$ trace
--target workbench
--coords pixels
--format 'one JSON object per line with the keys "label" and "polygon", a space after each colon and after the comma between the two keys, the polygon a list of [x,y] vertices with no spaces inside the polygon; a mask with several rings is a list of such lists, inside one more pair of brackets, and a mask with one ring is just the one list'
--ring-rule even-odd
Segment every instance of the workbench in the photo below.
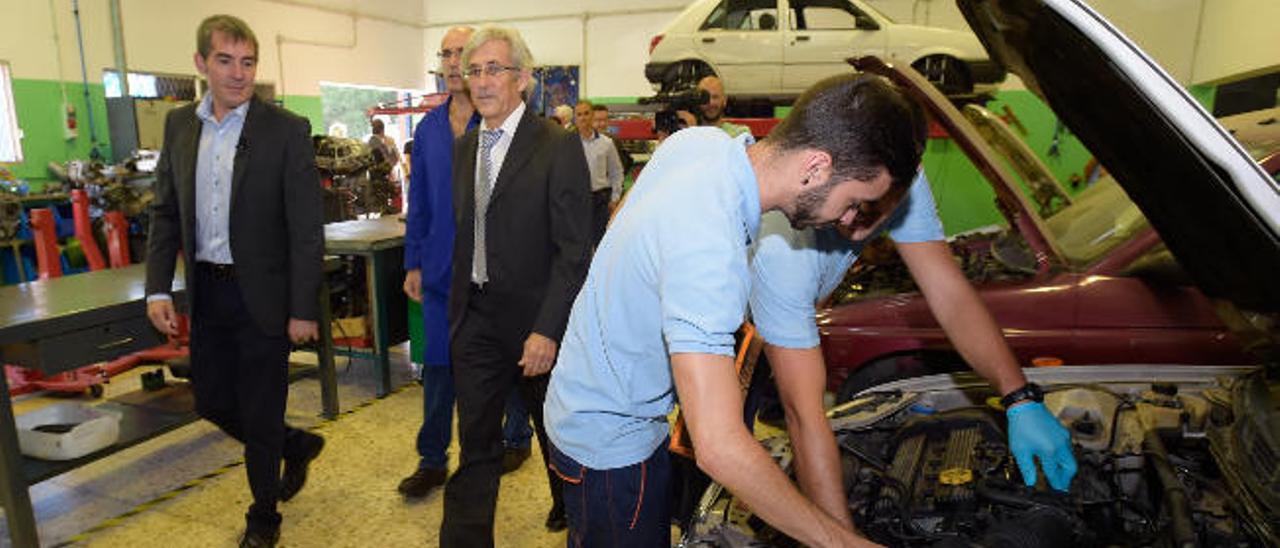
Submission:
{"label": "workbench", "polygon": [[[165,340],[150,324],[145,311],[145,264],[128,267],[0,287],[0,362],[36,369],[47,376],[162,344]],[[160,416],[151,425],[137,419],[138,410],[126,409],[119,442],[108,449],[75,461],[55,462],[23,458],[19,451],[13,411],[6,379],[0,374],[0,501],[3,505],[13,545],[19,547],[38,546],[36,528],[27,489],[29,485],[71,469],[106,453],[135,444],[155,435],[141,430],[167,431],[191,420],[181,416]],[[180,279],[175,290],[175,299],[185,298]]]}
{"label": "workbench", "polygon": [[[48,376],[162,344],[166,339],[152,327],[146,315],[145,290],[146,264],[141,264],[10,286],[0,287],[0,362],[36,369]],[[0,373],[0,498],[13,547],[24,548],[38,546],[37,531],[27,487],[197,420],[189,390],[177,390],[158,395],[137,393],[98,405],[122,415],[119,440],[110,447],[72,461],[48,461],[24,457],[19,452],[14,415],[6,378]],[[326,309],[322,309],[319,369],[324,415],[331,418],[337,415],[336,385]],[[172,290],[176,305],[182,310],[186,299],[181,264]],[[326,270],[336,269],[336,260],[326,260]],[[326,307],[328,298],[322,290],[321,303]]]}
{"label": "workbench", "polygon": [[390,391],[390,372],[389,347],[407,340],[407,298],[401,289],[404,277],[403,267],[405,224],[397,215],[388,215],[375,219],[365,219],[325,224],[325,253],[333,255],[358,256],[364,258],[371,328],[374,336],[372,349],[335,349],[335,354],[363,358],[372,357],[376,375],[378,397],[385,397]]}

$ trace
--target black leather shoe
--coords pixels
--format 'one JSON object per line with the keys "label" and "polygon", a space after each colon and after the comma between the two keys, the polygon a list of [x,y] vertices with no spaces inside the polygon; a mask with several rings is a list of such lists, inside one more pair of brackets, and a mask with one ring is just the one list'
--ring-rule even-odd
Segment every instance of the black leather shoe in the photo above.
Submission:
{"label": "black leather shoe", "polygon": [[552,532],[559,532],[567,529],[567,523],[563,508],[553,508],[549,513],[546,520],[545,525],[548,530]]}
{"label": "black leather shoe", "polygon": [[264,531],[256,529],[247,529],[241,539],[239,545],[240,548],[272,548],[276,546],[279,538],[279,529],[276,528],[268,531]]}
{"label": "black leather shoe", "polygon": [[519,469],[525,460],[529,458],[531,454],[531,448],[528,447],[524,448],[505,448],[502,461],[502,473],[505,474]]}
{"label": "black leather shoe", "polygon": [[303,449],[300,456],[285,459],[280,489],[280,501],[286,502],[293,498],[304,486],[307,478],[309,465],[321,452],[324,446],[324,438],[318,435],[308,433],[303,445]]}
{"label": "black leather shoe", "polygon": [[426,496],[431,490],[444,484],[447,478],[447,469],[420,468],[413,474],[403,479],[398,486],[398,492],[402,495],[409,498],[420,498]]}

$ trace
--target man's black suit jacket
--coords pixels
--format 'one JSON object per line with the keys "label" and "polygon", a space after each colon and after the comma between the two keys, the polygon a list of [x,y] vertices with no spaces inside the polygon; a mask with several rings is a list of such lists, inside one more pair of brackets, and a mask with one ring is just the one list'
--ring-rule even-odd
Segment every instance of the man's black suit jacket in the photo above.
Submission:
{"label": "man's black suit jacket", "polygon": [[[585,278],[590,258],[590,177],[581,141],[574,135],[526,110],[521,118],[494,185],[486,215],[486,254],[488,281],[485,290],[503,303],[503,317],[492,319],[500,337],[509,342],[522,342],[532,331],[559,342],[563,334],[573,302]],[[473,264],[476,160],[479,132],[473,129],[462,137],[455,148],[453,180],[456,234],[449,302],[450,336],[455,336],[467,310]]]}
{"label": "man's black suit jacket", "polygon": [[[248,107],[234,161],[229,226],[231,252],[241,293],[253,321],[268,335],[285,335],[288,319],[318,320],[318,300],[324,246],[322,196],[307,120],[254,97]],[[196,208],[208,206],[196,203],[195,177],[202,122],[196,114],[196,103],[171,111],[166,119],[163,150],[157,166],[148,242],[146,294],[170,293],[177,254],[181,251],[186,266],[186,285],[190,295],[200,290],[194,283]]]}

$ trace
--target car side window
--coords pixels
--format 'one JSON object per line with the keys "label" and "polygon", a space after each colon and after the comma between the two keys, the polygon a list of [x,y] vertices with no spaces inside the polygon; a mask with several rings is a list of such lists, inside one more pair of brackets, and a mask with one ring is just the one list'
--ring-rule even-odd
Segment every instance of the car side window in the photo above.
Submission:
{"label": "car side window", "polygon": [[874,29],[879,27],[872,18],[868,15],[846,0],[791,0],[791,24],[792,30],[843,30]]}
{"label": "car side window", "polygon": [[777,0],[722,0],[711,13],[704,22],[700,30],[767,31],[777,30]]}

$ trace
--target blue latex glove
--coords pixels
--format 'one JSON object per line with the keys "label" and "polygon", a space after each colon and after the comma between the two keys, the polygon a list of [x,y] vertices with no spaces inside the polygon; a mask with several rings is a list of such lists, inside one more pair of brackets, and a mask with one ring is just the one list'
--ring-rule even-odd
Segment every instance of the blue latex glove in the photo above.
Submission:
{"label": "blue latex glove", "polygon": [[1072,450],[1070,434],[1041,402],[1029,402],[1016,405],[1007,410],[1010,447],[1027,487],[1034,485],[1037,477],[1035,459],[1038,458],[1050,486],[1058,491],[1066,491],[1077,470],[1077,466]]}

